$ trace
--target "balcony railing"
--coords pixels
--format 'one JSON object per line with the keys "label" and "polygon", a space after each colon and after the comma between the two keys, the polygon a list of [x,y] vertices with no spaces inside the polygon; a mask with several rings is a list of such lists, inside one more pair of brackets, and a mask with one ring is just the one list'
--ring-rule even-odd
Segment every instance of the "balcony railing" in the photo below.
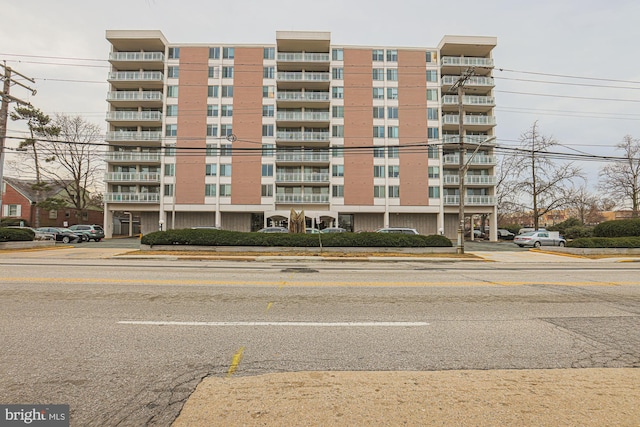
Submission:
{"label": "balcony railing", "polygon": [[139,162],[160,163],[161,159],[161,155],[158,153],[132,152],[107,152],[105,155],[105,161],[110,162]]}
{"label": "balcony railing", "polygon": [[[465,143],[474,144],[479,144],[483,143],[491,137],[484,135],[467,135],[463,138]],[[450,144],[456,144],[460,143],[459,135],[443,135],[442,139],[443,143]]]}
{"label": "balcony railing", "polygon": [[162,112],[158,111],[112,111],[107,113],[106,119],[109,121],[162,121]]}
{"label": "balcony railing", "polygon": [[328,142],[330,138],[329,132],[296,132],[278,131],[276,135],[277,140],[286,141],[295,141],[318,142]]}
{"label": "balcony railing", "polygon": [[163,93],[159,91],[113,91],[107,93],[107,101],[163,101]]}
{"label": "balcony railing", "polygon": [[[484,185],[491,186],[496,184],[497,180],[496,176],[490,175],[465,175],[465,185]],[[445,185],[459,184],[459,175],[444,175],[442,178]]]}
{"label": "balcony railing", "polygon": [[304,151],[302,152],[282,152],[276,153],[276,161],[279,162],[329,162],[330,158],[329,152],[322,152]]}
{"label": "balcony railing", "polygon": [[142,131],[138,132],[130,131],[114,131],[112,132],[107,132],[106,137],[106,141],[160,141],[162,138],[162,132],[158,131]]}
{"label": "balcony railing", "polygon": [[[496,204],[497,200],[496,196],[466,196],[464,199],[464,204],[470,206],[491,206]],[[459,200],[460,200],[458,195],[448,195],[443,198],[444,205],[450,206],[452,205],[459,206]]]}
{"label": "balcony railing", "polygon": [[329,194],[276,194],[276,203],[294,203],[317,204],[324,204],[329,203]]}
{"label": "balcony railing", "polygon": [[153,62],[164,61],[164,52],[113,52],[109,54],[109,59],[113,61],[146,61]]}
{"label": "balcony railing", "polygon": [[283,183],[327,183],[330,181],[330,177],[329,173],[276,173],[276,182]]}
{"label": "balcony railing", "polygon": [[[495,106],[495,98],[488,96],[463,96],[463,105],[472,106],[486,106],[488,107]],[[442,99],[442,105],[458,105],[458,95],[445,95]]]}
{"label": "balcony railing", "polygon": [[331,79],[331,74],[326,72],[277,72],[277,80],[285,82],[294,82],[298,81],[303,82],[329,82]]}
{"label": "balcony railing", "polygon": [[[496,125],[496,120],[494,116],[467,115],[464,115],[463,125]],[[447,114],[443,116],[443,124],[459,124],[459,115],[455,114]]]}
{"label": "balcony railing", "polygon": [[277,60],[281,62],[329,62],[330,58],[329,54],[321,53],[313,53],[291,52],[278,52],[277,56]]}
{"label": "balcony railing", "polygon": [[329,112],[297,112],[277,111],[277,120],[284,121],[330,121],[330,116]]}
{"label": "balcony railing", "polygon": [[486,67],[491,68],[494,66],[494,62],[492,58],[472,57],[461,57],[443,56],[441,59],[441,66],[452,66],[475,67]]}
{"label": "balcony railing", "polygon": [[[492,155],[479,155],[477,154],[471,158],[471,154],[467,154],[465,157],[465,164],[474,165],[487,165],[487,166],[496,164],[496,157]],[[443,157],[443,165],[459,165],[459,154],[448,154]]]}
{"label": "balcony railing", "polygon": [[106,172],[104,180],[108,182],[147,182],[156,183],[160,182],[160,173],[144,172]]}
{"label": "balcony railing", "polygon": [[105,202],[109,203],[114,202],[121,202],[125,203],[129,202],[142,203],[159,203],[159,199],[160,197],[159,193],[119,193],[109,192],[104,194],[104,198]]}
{"label": "balcony railing", "polygon": [[146,81],[163,82],[163,72],[149,71],[138,72],[132,71],[123,71],[121,72],[110,72],[108,76],[108,80],[113,81]]}
{"label": "balcony railing", "polygon": [[312,92],[277,92],[277,100],[282,101],[307,101],[311,102],[318,101],[330,101],[330,94],[327,92]]}
{"label": "balcony railing", "polygon": [[[476,76],[472,76],[466,80],[465,85],[468,86],[484,86],[491,87],[495,86],[494,79],[491,77]],[[460,79],[460,76],[454,76],[446,75],[442,77],[442,85],[452,85]]]}

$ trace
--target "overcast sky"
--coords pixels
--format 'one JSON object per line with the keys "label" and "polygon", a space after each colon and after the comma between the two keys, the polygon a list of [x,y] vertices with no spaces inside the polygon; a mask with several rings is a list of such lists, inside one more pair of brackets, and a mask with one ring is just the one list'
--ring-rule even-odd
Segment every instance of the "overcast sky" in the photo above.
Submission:
{"label": "overcast sky", "polygon": [[[21,73],[36,79],[36,97],[18,87],[12,88],[12,95],[31,101],[36,107],[52,115],[57,112],[79,115],[106,128],[105,120],[109,45],[104,37],[107,29],[158,29],[173,43],[274,43],[277,30],[330,31],[333,45],[436,47],[444,35],[472,35],[497,36],[498,45],[494,52],[496,87],[497,144],[513,146],[536,119],[542,133],[553,137],[564,145],[559,150],[599,155],[616,155],[615,146],[626,134],[640,139],[640,56],[637,45],[640,34],[640,0],[542,0],[525,2],[517,0],[484,1],[374,0],[235,0],[223,2],[212,0],[112,0],[108,1],[66,0],[3,1],[0,30],[0,59]],[[597,183],[597,172],[604,163],[582,162],[592,188]],[[9,122],[9,136],[17,136],[24,128]],[[9,138],[8,146],[16,144]]]}

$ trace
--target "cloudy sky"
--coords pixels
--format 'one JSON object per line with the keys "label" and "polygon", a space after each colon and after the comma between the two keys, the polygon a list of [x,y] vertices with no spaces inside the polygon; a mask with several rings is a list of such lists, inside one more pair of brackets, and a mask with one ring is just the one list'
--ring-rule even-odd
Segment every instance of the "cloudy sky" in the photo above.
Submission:
{"label": "cloudy sky", "polygon": [[[330,31],[333,44],[423,47],[436,47],[443,35],[481,35],[498,37],[498,46],[494,51],[496,86],[497,144],[515,145],[523,132],[537,120],[542,133],[553,137],[563,145],[557,151],[598,155],[616,155],[615,146],[626,134],[640,139],[640,55],[636,47],[640,34],[640,2],[636,0],[542,0],[525,2],[517,0],[459,0],[455,1],[405,0],[388,1],[374,0],[235,0],[224,2],[213,0],[112,0],[108,1],[64,0],[3,1],[0,30],[0,59],[21,73],[35,79],[36,97],[15,86],[12,95],[28,100],[48,114],[61,113],[80,115],[106,129],[105,120],[109,45],[104,38],[107,29],[160,29],[169,41],[175,43],[274,43],[276,30]],[[604,163],[582,162],[592,188],[597,182],[597,171]],[[9,122],[9,136],[18,136],[24,128]]]}

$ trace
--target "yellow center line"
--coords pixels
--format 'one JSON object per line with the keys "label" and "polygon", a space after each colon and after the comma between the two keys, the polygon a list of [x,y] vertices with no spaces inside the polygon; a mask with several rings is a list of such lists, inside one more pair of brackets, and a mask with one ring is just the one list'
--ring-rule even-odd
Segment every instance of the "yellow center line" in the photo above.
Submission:
{"label": "yellow center line", "polygon": [[272,306],[273,304],[273,302],[269,302],[267,305],[267,307],[265,311],[266,312],[268,312]]}
{"label": "yellow center line", "polygon": [[227,375],[227,377],[229,377],[233,375],[242,359],[242,355],[245,348],[243,345],[234,355],[232,359],[232,362],[229,368]]}

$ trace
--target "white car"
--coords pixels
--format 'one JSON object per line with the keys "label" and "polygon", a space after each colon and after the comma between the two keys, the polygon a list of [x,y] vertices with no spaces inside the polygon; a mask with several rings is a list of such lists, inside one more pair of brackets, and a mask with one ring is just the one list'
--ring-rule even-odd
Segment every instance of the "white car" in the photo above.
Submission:
{"label": "white car", "polygon": [[559,232],[547,231],[541,231],[539,230],[520,234],[515,237],[513,242],[520,247],[525,247],[525,246],[538,248],[542,246],[560,246],[562,247],[566,245],[566,241],[563,237],[559,235]]}
{"label": "white car", "polygon": [[381,233],[407,234],[418,235],[419,233],[416,229],[412,228],[396,227],[389,227],[387,228],[383,228],[376,230],[376,232]]}

